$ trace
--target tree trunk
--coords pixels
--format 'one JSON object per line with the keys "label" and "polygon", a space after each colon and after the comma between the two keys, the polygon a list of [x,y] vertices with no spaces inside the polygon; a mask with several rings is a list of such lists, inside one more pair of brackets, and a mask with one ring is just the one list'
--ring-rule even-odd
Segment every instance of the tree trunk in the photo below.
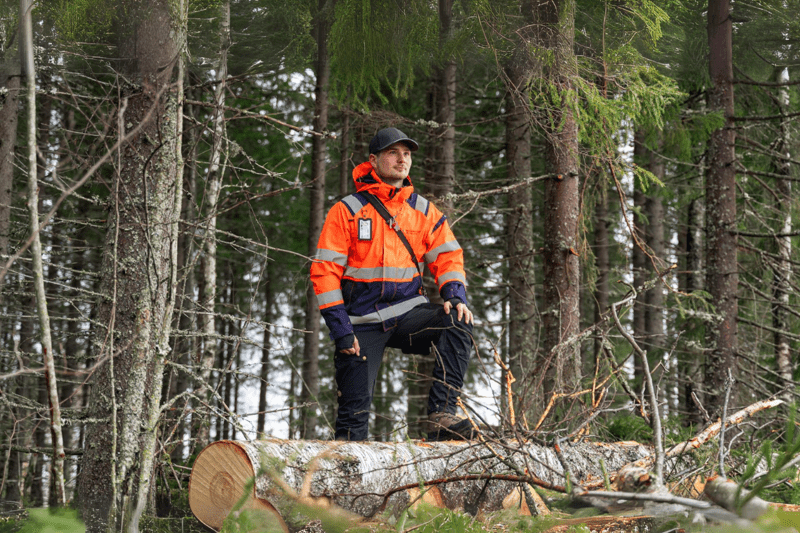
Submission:
{"label": "tree trunk", "polygon": [[165,356],[169,353],[168,339],[175,296],[177,229],[181,196],[181,118],[180,105],[181,77],[177,88],[170,85],[182,29],[172,23],[173,1],[152,0],[144,3],[122,3],[130,9],[117,34],[124,77],[134,84],[123,89],[118,119],[118,135],[125,136],[114,181],[101,272],[103,297],[98,304],[98,322],[107,325],[107,334],[99,336],[101,366],[95,371],[88,415],[93,422],[87,431],[78,492],[85,522],[90,533],[109,530],[138,531],[138,518],[144,510],[152,476]]}
{"label": "tree trunk", "polygon": [[[309,282],[307,289],[304,349],[302,372],[302,380],[301,403],[304,404],[302,418],[301,438],[315,438],[317,434],[317,424],[318,418],[317,405],[320,389],[319,367],[320,323],[321,316],[313,287]],[[330,68],[327,45],[331,14],[336,0],[318,0],[317,10],[314,23],[314,30],[317,47],[317,56],[315,64],[316,83],[315,90],[314,122],[313,129],[317,132],[325,132],[328,127],[328,116],[329,110],[328,95]],[[314,135],[312,142],[312,159],[308,248],[308,256],[314,258],[324,219],[326,163],[327,159],[327,142],[325,137]]]}
{"label": "tree trunk", "polygon": [[[603,186],[599,185],[596,193],[594,231],[594,253],[597,272],[596,286],[594,296],[595,303],[594,314],[594,322],[598,323],[601,319],[602,313],[609,309],[610,295],[610,254],[611,240],[609,232],[609,200],[607,192]],[[594,348],[594,356],[596,362],[602,358],[601,352],[602,348],[602,340],[599,335],[595,337]]]}
{"label": "tree trunk", "polygon": [[[647,243],[653,258],[648,262],[647,269],[650,279],[656,279],[656,285],[645,293],[645,337],[650,366],[654,375],[654,382],[659,383],[666,369],[671,368],[671,363],[664,360],[665,352],[664,345],[665,341],[663,317],[664,295],[664,287],[661,281],[657,280],[658,270],[663,270],[667,264],[664,242],[664,206],[661,198],[657,192],[648,196],[645,206],[645,210],[647,217]],[[648,149],[648,170],[663,183],[665,175],[663,160],[659,158],[656,152]],[[666,400],[666,393],[670,387],[665,381],[659,389],[659,395],[662,400]]]}
{"label": "tree trunk", "polygon": [[[187,132],[187,142],[192,149],[183,173],[183,184],[181,218],[183,222],[180,228],[177,249],[177,262],[178,282],[176,296],[176,304],[177,308],[174,319],[178,334],[173,340],[173,358],[181,365],[188,368],[195,355],[196,340],[187,334],[191,331],[196,331],[193,295],[195,284],[194,270],[191,255],[191,240],[188,236],[188,225],[194,220],[193,197],[192,189],[196,179],[196,164],[190,163],[196,159],[196,145],[191,132]],[[188,416],[190,407],[188,400],[184,399],[174,403],[166,418],[166,434],[165,445],[169,449],[171,461],[175,463],[182,463],[184,458]],[[189,388],[189,374],[183,370],[172,368],[165,384],[166,395],[165,401],[170,402],[182,396]]]}
{"label": "tree trunk", "polygon": [[[200,304],[201,329],[204,337],[200,374],[201,380],[196,396],[210,400],[209,381],[217,349],[215,316],[217,293],[217,247],[216,240],[217,218],[216,213],[224,170],[223,147],[226,142],[225,119],[225,106],[226,82],[228,73],[227,56],[230,45],[230,1],[226,0],[220,4],[220,28],[219,61],[216,74],[215,103],[213,114],[213,133],[204,201],[204,221],[202,274],[204,290],[204,297]],[[209,442],[209,424],[201,423],[197,438],[198,446],[203,447]]]}
{"label": "tree trunk", "polygon": [[[308,521],[290,493],[300,493],[305,481],[311,492],[303,495],[305,501],[322,498],[355,515],[369,517],[385,510],[393,514],[399,513],[418,495],[420,486],[428,487],[427,500],[436,505],[477,514],[503,510],[503,500],[530,481],[546,486],[562,486],[566,483],[562,467],[553,448],[529,443],[521,446],[514,442],[503,448],[503,459],[498,458],[492,447],[463,442],[401,443],[337,443],[318,441],[291,441],[270,439],[256,442],[217,441],[203,450],[194,463],[189,488],[189,504],[196,517],[207,526],[217,529],[239,499],[249,491],[247,507],[270,511],[293,527]],[[574,475],[573,483],[585,483],[591,479],[602,479],[601,461],[609,472],[615,472],[624,465],[650,456],[651,452],[644,446],[634,443],[597,444],[583,443],[562,446],[562,452]],[[281,476],[286,488],[282,489],[273,476]],[[282,465],[269,467],[262,473],[260,465]],[[248,482],[257,475],[254,489]]]}
{"label": "tree trunk", "polygon": [[[689,202],[685,216],[685,226],[679,231],[679,243],[681,266],[680,270],[682,274],[678,276],[680,290],[689,294],[702,288],[702,257],[703,243],[702,238],[703,218],[703,203],[701,199],[694,199]],[[700,409],[695,398],[703,403],[703,389],[701,381],[702,371],[702,353],[695,349],[691,349],[679,362],[678,373],[681,386],[681,406],[686,415],[685,424],[699,425],[703,423]],[[698,328],[696,319],[690,318],[678,326],[690,332]]]}
{"label": "tree trunk", "polygon": [[544,127],[548,171],[553,177],[545,182],[544,189],[543,341],[544,357],[539,373],[546,376],[544,383],[545,396],[557,392],[572,391],[580,379],[580,348],[575,338],[580,325],[579,308],[579,288],[578,225],[580,216],[578,131],[573,111],[576,97],[573,79],[577,74],[577,62],[573,48],[575,5],[574,0],[555,0],[538,3],[533,12],[537,27],[535,44],[553,54],[543,65],[544,79],[553,96],[548,96],[540,120]]}
{"label": "tree trunk", "polygon": [[[634,204],[636,208],[633,215],[634,230],[644,249],[635,243],[633,249],[634,288],[640,288],[647,282],[656,279],[658,274],[657,270],[666,264],[664,258],[664,212],[661,198],[656,195],[647,195],[636,183],[634,193]],[[647,290],[639,290],[634,308],[633,335],[647,351],[650,368],[654,369],[654,373],[662,373],[664,366],[662,345],[664,341],[663,320],[663,287],[658,281],[655,286]],[[634,156],[637,164],[651,172],[655,177],[662,181],[664,177],[664,167],[656,153],[645,145],[645,132],[637,128],[634,143]],[[641,365],[638,360],[635,364],[636,378],[639,383],[645,383]],[[658,377],[654,376],[654,381],[659,381]]]}
{"label": "tree trunk", "polygon": [[[81,341],[81,321],[82,309],[76,305],[68,305],[66,314],[67,320],[65,335],[64,350],[67,366],[66,371],[68,376],[76,376],[80,371],[80,362],[88,357],[88,351]],[[72,271],[69,282],[70,287],[68,293],[73,301],[77,301],[81,292],[81,277],[77,273],[87,271],[87,255],[75,245],[74,239],[70,244],[70,267]],[[65,409],[79,409],[82,391],[78,390],[74,379],[64,379],[61,383],[60,395]],[[80,441],[76,441],[76,428],[68,424],[63,431],[64,448],[67,449],[80,447]],[[76,464],[76,457],[67,457],[64,471],[69,472]],[[67,500],[72,499],[68,493]]]}
{"label": "tree trunk", "polygon": [[[708,92],[709,110],[721,112],[726,120],[724,126],[712,132],[708,150],[708,169],[706,183],[706,289],[715,308],[715,320],[707,324],[707,355],[704,380],[707,391],[707,409],[714,417],[721,413],[725,399],[729,373],[736,378],[737,325],[738,305],[737,293],[738,277],[736,222],[735,140],[732,50],[732,25],[730,0],[708,0],[708,32],[710,87]],[[730,399],[735,403],[735,389]]]}
{"label": "tree trunk", "polygon": [[[273,316],[272,312],[274,303],[273,301],[274,297],[272,279],[272,270],[267,266],[264,271],[265,276],[263,289],[264,291],[264,313],[262,317],[264,324],[262,345],[261,352],[261,365],[259,375],[259,393],[258,410],[256,430],[257,436],[262,437],[265,435],[266,411],[268,403],[267,400],[267,394],[269,387],[269,374],[271,347],[271,324],[273,320]],[[267,265],[271,263],[267,261]]]}
{"label": "tree trunk", "polygon": [[[23,466],[28,460],[29,455],[22,452],[9,449],[7,460],[7,475],[5,480],[6,492],[5,499],[22,503],[26,488],[26,473]],[[34,320],[28,311],[20,314],[18,335],[19,343],[14,346],[16,358],[20,363],[18,370],[31,365],[30,357],[33,352],[34,336]],[[12,415],[23,423],[13,424],[10,429],[9,444],[24,447],[30,446],[34,430],[31,413],[19,406],[15,406]],[[39,380],[24,375],[16,378],[15,394],[28,398],[36,398],[38,393],[36,388]],[[30,295],[23,300],[23,309],[35,309],[35,299],[30,281],[23,284],[25,294]]]}
{"label": "tree trunk", "polygon": [[[6,88],[5,99],[0,111],[0,264],[5,264],[9,250],[9,240],[14,168],[14,158],[17,133],[18,115],[18,100],[20,92],[20,82],[19,65],[11,61],[8,57],[4,57],[2,68],[0,72],[0,87]],[[0,288],[3,284],[4,275],[0,280]]]}
{"label": "tree trunk", "polygon": [[[508,349],[506,356],[510,371],[518,381],[516,388],[518,398],[537,398],[534,392],[542,383],[532,372],[538,340],[535,294],[535,266],[533,220],[533,186],[529,184],[516,188],[507,196],[508,210],[506,217],[506,251],[508,259],[509,308]],[[529,178],[531,174],[531,118],[529,106],[529,92],[530,60],[527,42],[520,42],[514,55],[505,68],[507,78],[505,135],[507,168],[506,175],[508,183],[512,185]],[[531,405],[521,405],[524,410]],[[529,400],[523,400],[522,404],[528,404]]]}
{"label": "tree trunk", "polygon": [[[633,310],[632,332],[634,337],[641,343],[646,339],[646,297],[643,286],[648,277],[648,271],[649,259],[646,252],[643,248],[647,241],[646,216],[646,208],[647,198],[638,181],[634,180],[633,198],[634,202],[633,221],[633,229],[635,235],[632,252],[633,285],[637,290],[636,299]],[[635,133],[634,144],[634,161],[643,168],[647,168],[648,152],[644,142],[644,132],[638,128]],[[642,363],[638,357],[634,359],[634,374],[637,385],[642,386],[646,381]]]}
{"label": "tree trunk", "polygon": [[32,238],[31,251],[37,314],[39,320],[41,348],[45,370],[45,383],[50,410],[50,430],[52,438],[54,486],[57,492],[56,502],[61,505],[65,504],[64,467],[64,451],[60,404],[58,396],[58,385],[56,381],[54,355],[44,282],[44,276],[38,212],[39,197],[36,132],[38,122],[36,118],[36,89],[33,42],[33,30],[31,12],[33,5],[32,0],[20,0],[21,27],[22,61],[26,80],[27,108],[27,136],[28,158],[27,162],[28,184],[28,207],[30,211],[30,230]]}
{"label": "tree trunk", "polygon": [[349,110],[345,109],[342,113],[342,120],[340,145],[339,182],[339,195],[343,197],[347,195],[351,188],[352,181],[350,169],[351,167],[350,149],[351,121]]}
{"label": "tree trunk", "polygon": [[[434,67],[430,89],[431,93],[429,115],[435,125],[429,138],[428,153],[425,162],[425,182],[427,190],[445,214],[449,214],[453,206],[451,200],[439,200],[452,192],[455,184],[455,136],[457,73],[457,65],[451,57],[447,57]],[[431,353],[420,355],[414,354],[410,355],[407,402],[407,435],[414,436],[422,434],[422,423],[427,414],[427,402],[432,382],[432,377],[435,365],[435,356]],[[453,0],[438,0],[439,29],[439,50],[443,53],[452,36],[453,28]],[[433,277],[426,269],[423,282],[431,302],[444,304]]]}
{"label": "tree trunk", "polygon": [[[775,329],[774,340],[776,365],[780,379],[780,388],[779,397],[785,401],[788,407],[792,402],[795,385],[793,379],[795,366],[792,360],[790,341],[788,333],[791,327],[790,312],[790,299],[793,272],[792,257],[792,203],[785,200],[792,198],[792,180],[790,164],[791,154],[790,124],[788,119],[782,119],[780,125],[780,134],[775,150],[777,154],[773,159],[774,172],[780,177],[776,178],[774,208],[777,218],[775,243],[776,255],[773,266],[772,285],[773,300],[772,307],[772,322]],[[788,90],[783,86],[779,91],[780,114],[786,113],[790,103]],[[789,83],[788,68],[782,67],[778,75],[779,82]]]}

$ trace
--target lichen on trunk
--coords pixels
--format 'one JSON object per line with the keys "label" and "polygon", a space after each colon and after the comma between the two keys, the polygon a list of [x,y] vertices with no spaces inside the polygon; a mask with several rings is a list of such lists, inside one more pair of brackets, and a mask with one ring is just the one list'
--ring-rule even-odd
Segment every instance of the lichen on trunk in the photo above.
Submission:
{"label": "lichen on trunk", "polygon": [[89,408],[92,425],[88,428],[78,491],[88,531],[120,530],[137,531],[136,517],[142,510],[141,500],[148,492],[153,462],[164,364],[168,352],[167,343],[174,299],[176,225],[180,211],[180,104],[177,91],[170,84],[178,49],[172,23],[172,2],[152,0],[139,11],[128,11],[128,26],[121,28],[120,56],[126,58],[128,86],[123,87],[118,118],[118,134],[123,139],[113,184],[101,272],[103,281],[98,309],[98,322],[107,326],[106,334],[96,340],[101,364],[95,375]]}

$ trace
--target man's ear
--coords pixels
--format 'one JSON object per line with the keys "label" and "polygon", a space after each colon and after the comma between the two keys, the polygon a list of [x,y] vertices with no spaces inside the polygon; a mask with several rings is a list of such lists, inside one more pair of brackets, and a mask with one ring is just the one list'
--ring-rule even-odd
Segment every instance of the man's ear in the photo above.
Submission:
{"label": "man's ear", "polygon": [[369,161],[374,167],[377,160],[377,155],[375,154],[370,154],[369,157]]}

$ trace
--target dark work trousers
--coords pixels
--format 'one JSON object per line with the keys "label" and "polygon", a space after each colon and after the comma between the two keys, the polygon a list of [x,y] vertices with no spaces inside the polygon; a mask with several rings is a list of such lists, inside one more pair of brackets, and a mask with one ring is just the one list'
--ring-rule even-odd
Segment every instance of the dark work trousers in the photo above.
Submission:
{"label": "dark work trousers", "polygon": [[355,334],[360,346],[360,355],[335,352],[335,360],[338,409],[334,436],[338,440],[366,440],[368,436],[368,424],[372,399],[379,369],[386,347],[399,348],[405,353],[427,354],[433,344],[436,359],[428,402],[428,413],[443,411],[456,413],[456,400],[460,394],[472,349],[472,324],[457,320],[457,311],[454,307],[449,314],[445,314],[442,305],[429,303],[415,307],[401,318],[397,326],[387,331],[362,331]]}

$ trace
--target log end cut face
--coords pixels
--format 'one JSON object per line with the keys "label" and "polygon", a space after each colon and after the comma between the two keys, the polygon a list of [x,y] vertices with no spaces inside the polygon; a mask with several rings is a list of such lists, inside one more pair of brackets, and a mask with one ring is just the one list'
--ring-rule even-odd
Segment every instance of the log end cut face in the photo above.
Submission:
{"label": "log end cut face", "polygon": [[264,512],[274,517],[278,526],[288,533],[288,529],[279,514],[271,504],[255,495],[253,479],[255,472],[253,465],[245,452],[238,443],[231,441],[218,441],[205,448],[198,456],[192,469],[189,488],[189,505],[196,518],[207,527],[219,531],[226,517],[236,508],[238,503],[244,498],[244,502],[239,509]]}

